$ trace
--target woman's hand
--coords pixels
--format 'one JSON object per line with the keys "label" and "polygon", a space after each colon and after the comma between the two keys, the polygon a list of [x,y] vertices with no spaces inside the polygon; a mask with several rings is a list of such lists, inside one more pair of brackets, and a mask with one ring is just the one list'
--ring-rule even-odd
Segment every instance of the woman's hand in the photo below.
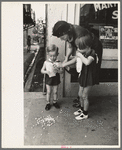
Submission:
{"label": "woman's hand", "polygon": [[63,66],[64,62],[63,62],[59,64],[59,68],[64,68],[64,64]]}
{"label": "woman's hand", "polygon": [[63,73],[63,67],[61,62],[60,64],[57,68],[57,65],[54,64],[53,66],[54,68],[54,73]]}

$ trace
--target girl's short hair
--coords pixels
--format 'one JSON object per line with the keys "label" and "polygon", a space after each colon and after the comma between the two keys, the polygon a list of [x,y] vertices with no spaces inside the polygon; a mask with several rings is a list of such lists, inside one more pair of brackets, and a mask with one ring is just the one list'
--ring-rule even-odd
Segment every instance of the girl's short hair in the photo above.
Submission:
{"label": "girl's short hair", "polygon": [[51,45],[47,47],[47,53],[51,52],[55,52],[54,51],[58,54],[58,47],[56,45],[52,44]]}
{"label": "girl's short hair", "polygon": [[88,47],[91,47],[93,42],[93,39],[92,34],[88,33],[90,34],[86,34],[85,36],[81,36],[77,37],[77,39],[75,41],[76,46],[80,49],[82,49],[80,50],[84,49]]}

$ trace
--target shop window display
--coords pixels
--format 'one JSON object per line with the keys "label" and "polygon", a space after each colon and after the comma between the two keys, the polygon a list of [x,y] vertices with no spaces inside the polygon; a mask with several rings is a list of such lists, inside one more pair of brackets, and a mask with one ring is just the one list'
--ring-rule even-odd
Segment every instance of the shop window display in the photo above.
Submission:
{"label": "shop window display", "polygon": [[[103,46],[103,50],[115,49],[116,51],[118,48],[118,4],[110,4],[112,3],[105,4],[101,3],[103,4],[88,4],[82,5],[82,7],[80,9],[80,24],[81,26],[86,28],[90,31],[94,33],[100,40],[101,41]],[[118,80],[118,68],[106,68],[102,67],[101,70],[100,82],[117,82]],[[78,75],[75,68],[71,68],[72,72],[74,72],[74,75],[71,75],[71,82],[77,82],[77,79]],[[113,59],[112,61],[114,61]]]}

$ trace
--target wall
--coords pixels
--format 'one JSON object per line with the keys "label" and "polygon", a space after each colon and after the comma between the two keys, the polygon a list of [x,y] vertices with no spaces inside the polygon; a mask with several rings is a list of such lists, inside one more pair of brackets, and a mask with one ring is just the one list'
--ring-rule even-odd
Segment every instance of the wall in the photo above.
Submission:
{"label": "wall", "polygon": [[[66,20],[66,15],[67,11],[66,13],[67,4],[55,4],[57,5],[52,4],[48,4],[47,7],[47,46],[51,44],[56,44],[59,48],[59,54],[58,59],[61,61],[63,61],[65,57],[64,58],[65,50],[65,43],[66,42],[62,41],[56,37],[52,36],[52,28],[57,21],[62,20]],[[61,78],[61,84],[59,86],[59,94],[58,92],[59,97],[62,97],[63,95],[63,89],[64,75],[62,74],[60,78]]]}
{"label": "wall", "polygon": [[[65,3],[61,4],[63,3],[60,3],[56,4],[48,4],[47,7],[47,46],[51,44],[56,44],[59,48],[59,55],[58,57],[60,61],[63,61],[65,59],[65,55],[67,47],[66,43],[63,41],[62,41],[56,37],[52,36],[52,28],[57,21],[62,20],[68,21],[69,23],[78,24],[79,24],[79,10],[80,4],[73,4],[75,3],[67,4]],[[68,76],[69,76],[66,72],[62,75],[61,76],[61,83],[59,89],[59,96],[62,97],[63,97],[64,94],[66,90],[70,84],[70,83],[68,84],[66,83],[70,80]],[[67,82],[64,82],[66,81],[67,79]]]}

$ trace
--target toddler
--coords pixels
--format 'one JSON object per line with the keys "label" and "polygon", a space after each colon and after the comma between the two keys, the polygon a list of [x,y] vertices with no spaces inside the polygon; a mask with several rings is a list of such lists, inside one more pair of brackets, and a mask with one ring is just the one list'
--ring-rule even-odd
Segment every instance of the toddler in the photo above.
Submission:
{"label": "toddler", "polygon": [[46,74],[45,80],[46,84],[47,94],[47,103],[45,109],[46,110],[50,110],[51,106],[50,100],[51,96],[51,90],[53,90],[53,106],[55,106],[55,108],[60,108],[59,104],[57,103],[58,95],[57,97],[58,90],[58,86],[60,83],[60,73],[63,73],[63,69],[61,68],[60,67],[60,63],[61,63],[58,59],[57,61],[58,51],[58,47],[55,45],[54,44],[50,45],[48,48],[47,46],[47,51],[48,59],[45,61],[41,70],[41,73]]}

